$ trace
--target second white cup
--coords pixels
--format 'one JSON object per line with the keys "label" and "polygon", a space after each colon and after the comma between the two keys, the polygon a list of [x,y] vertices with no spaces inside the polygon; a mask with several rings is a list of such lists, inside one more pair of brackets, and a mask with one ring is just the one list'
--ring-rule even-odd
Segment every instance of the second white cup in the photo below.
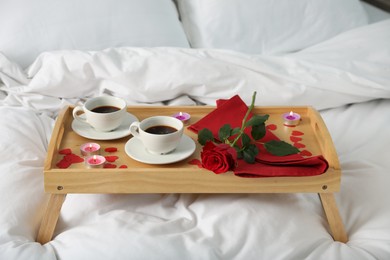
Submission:
{"label": "second white cup", "polygon": [[179,120],[173,117],[169,116],[155,116],[144,119],[140,122],[133,122],[130,126],[130,131],[134,137],[140,139],[147,151],[153,154],[166,154],[176,149],[180,142],[183,134],[184,128],[183,123]]}

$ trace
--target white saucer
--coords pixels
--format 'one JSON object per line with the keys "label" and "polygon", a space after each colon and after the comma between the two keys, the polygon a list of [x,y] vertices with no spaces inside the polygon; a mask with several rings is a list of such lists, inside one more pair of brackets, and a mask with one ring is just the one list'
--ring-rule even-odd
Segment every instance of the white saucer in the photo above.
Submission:
{"label": "white saucer", "polygon": [[148,164],[167,164],[177,162],[185,159],[192,155],[195,150],[196,146],[194,141],[190,137],[183,135],[181,140],[178,146],[175,150],[170,153],[162,155],[152,154],[148,152],[141,141],[137,138],[131,138],[125,145],[125,151],[127,155],[137,161]]}
{"label": "white saucer", "polygon": [[[129,113],[127,113],[125,119],[121,125],[116,129],[112,131],[108,132],[103,132],[97,131],[87,123],[84,123],[74,119],[72,123],[72,128],[75,132],[81,136],[91,139],[96,140],[109,140],[118,139],[127,136],[131,134],[129,128],[131,123],[135,121],[138,121],[138,118],[133,115]],[[81,117],[83,116],[85,115],[81,115]]]}

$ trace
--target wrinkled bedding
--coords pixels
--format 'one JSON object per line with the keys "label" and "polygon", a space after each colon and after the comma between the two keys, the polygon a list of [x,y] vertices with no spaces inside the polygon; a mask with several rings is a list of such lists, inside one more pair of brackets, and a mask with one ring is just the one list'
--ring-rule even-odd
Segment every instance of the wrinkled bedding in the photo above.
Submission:
{"label": "wrinkled bedding", "polygon": [[[390,259],[390,193],[389,184],[390,109],[390,20],[348,31],[319,44],[295,53],[273,56],[245,55],[237,52],[211,49],[157,48],[112,48],[97,52],[75,51],[57,51],[42,53],[28,69],[24,70],[0,54],[0,144],[2,161],[0,165],[1,180],[0,185],[0,259]],[[189,105],[215,105],[215,100],[239,94],[248,104],[254,89],[258,92],[257,105],[310,105],[318,109],[326,122],[337,150],[342,170],[341,190],[335,196],[349,239],[346,244],[333,241],[317,194],[223,194],[219,195],[175,194],[110,195],[106,194],[71,194],[66,197],[52,242],[43,245],[34,242],[48,196],[43,192],[43,164],[57,113],[64,105],[81,103],[87,98],[103,94],[119,96],[127,100],[128,104]]]}

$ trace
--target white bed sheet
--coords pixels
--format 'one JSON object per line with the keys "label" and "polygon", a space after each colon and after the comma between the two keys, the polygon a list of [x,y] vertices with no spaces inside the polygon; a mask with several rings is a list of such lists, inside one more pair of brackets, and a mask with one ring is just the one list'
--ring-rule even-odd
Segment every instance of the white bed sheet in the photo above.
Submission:
{"label": "white bed sheet", "polygon": [[[0,78],[2,82],[3,99],[0,108],[0,154],[3,161],[0,165],[1,180],[0,185],[0,259],[337,259],[390,259],[390,191],[387,186],[390,181],[389,169],[390,123],[390,45],[390,20],[351,31],[299,53],[276,57],[250,56],[228,51],[161,48],[149,49],[122,48],[96,52],[61,51],[42,54],[26,73],[0,55]],[[248,102],[254,89],[259,93],[258,105],[312,105],[320,109],[336,146],[343,172],[341,190],[335,197],[350,241],[345,244],[333,241],[318,196],[314,194],[204,195],[189,194],[147,195],[68,195],[62,209],[53,240],[43,246],[34,242],[47,198],[43,191],[43,163],[56,113],[64,104],[75,104],[85,98],[105,93],[125,97],[130,104],[214,104],[216,98],[226,98],[238,93]]]}

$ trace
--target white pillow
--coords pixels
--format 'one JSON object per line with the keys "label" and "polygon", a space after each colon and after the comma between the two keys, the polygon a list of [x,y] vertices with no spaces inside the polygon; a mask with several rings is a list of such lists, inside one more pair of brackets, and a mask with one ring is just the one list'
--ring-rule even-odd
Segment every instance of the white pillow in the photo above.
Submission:
{"label": "white pillow", "polygon": [[30,64],[41,52],[62,49],[99,50],[110,47],[128,46],[143,47],[169,46],[174,47],[190,47],[180,22],[175,4],[170,0],[73,0],[0,0],[0,50],[10,59],[17,62],[24,67]]}
{"label": "white pillow", "polygon": [[253,54],[270,54],[296,51],[323,41],[352,28],[367,24],[367,17],[363,8],[358,0],[244,0],[177,0],[181,19],[188,38],[192,47],[197,48],[217,48],[228,49]]}

